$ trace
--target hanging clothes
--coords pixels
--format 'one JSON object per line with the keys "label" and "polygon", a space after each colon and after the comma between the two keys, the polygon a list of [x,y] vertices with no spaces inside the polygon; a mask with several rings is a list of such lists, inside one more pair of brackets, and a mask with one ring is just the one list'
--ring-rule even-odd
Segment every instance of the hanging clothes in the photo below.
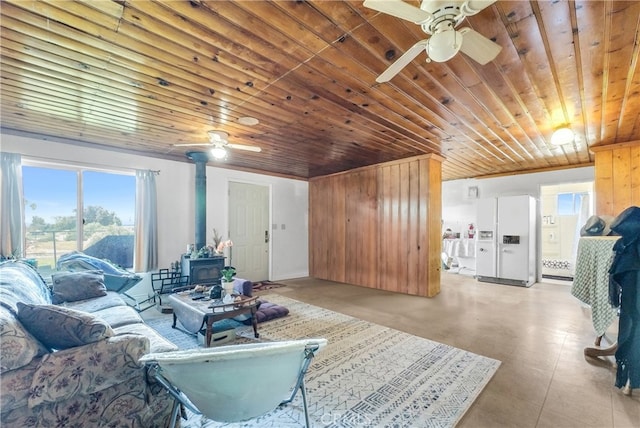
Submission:
{"label": "hanging clothes", "polygon": [[615,355],[617,366],[615,386],[619,388],[625,387],[629,383],[630,388],[640,388],[640,207],[633,206],[624,210],[610,225],[611,230],[621,236],[613,248],[615,255],[609,273],[610,284],[609,289],[610,303],[619,309],[618,347]]}

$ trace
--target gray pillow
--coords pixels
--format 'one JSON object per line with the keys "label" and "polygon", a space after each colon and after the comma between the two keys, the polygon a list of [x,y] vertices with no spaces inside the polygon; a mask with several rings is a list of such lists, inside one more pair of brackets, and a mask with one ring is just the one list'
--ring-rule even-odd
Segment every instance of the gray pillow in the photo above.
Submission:
{"label": "gray pillow", "polygon": [[90,271],[66,272],[60,272],[52,275],[52,302],[55,304],[66,302],[70,302],[103,296],[107,296],[107,291],[104,281],[104,275],[102,271],[98,270],[88,270]]}
{"label": "gray pillow", "polygon": [[18,302],[18,319],[33,336],[50,349],[60,350],[92,343],[116,335],[111,327],[103,320],[88,313],[54,305],[35,305]]}

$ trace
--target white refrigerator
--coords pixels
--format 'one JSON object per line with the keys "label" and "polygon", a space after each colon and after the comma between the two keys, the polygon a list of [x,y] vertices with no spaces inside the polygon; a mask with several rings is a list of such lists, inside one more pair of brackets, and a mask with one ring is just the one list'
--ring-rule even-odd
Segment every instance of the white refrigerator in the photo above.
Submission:
{"label": "white refrigerator", "polygon": [[479,281],[490,282],[530,287],[535,281],[536,277],[536,203],[533,197],[526,195],[482,199],[478,201],[477,223],[476,276]]}

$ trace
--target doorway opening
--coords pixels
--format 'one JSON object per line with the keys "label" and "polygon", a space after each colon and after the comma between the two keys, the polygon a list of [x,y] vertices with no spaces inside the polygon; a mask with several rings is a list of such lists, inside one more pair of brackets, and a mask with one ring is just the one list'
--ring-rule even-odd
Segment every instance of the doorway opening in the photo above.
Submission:
{"label": "doorway opening", "polygon": [[580,229],[592,214],[594,210],[593,181],[542,186],[540,195],[541,203],[541,278],[563,281],[573,281]]}

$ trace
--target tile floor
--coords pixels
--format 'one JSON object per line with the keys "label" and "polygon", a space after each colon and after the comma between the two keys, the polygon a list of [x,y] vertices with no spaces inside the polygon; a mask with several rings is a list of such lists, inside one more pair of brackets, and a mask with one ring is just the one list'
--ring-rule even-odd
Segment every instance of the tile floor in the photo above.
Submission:
{"label": "tile floor", "polygon": [[[501,367],[460,423],[459,427],[568,427],[640,427],[640,390],[636,389],[631,397],[623,395],[614,385],[615,368],[611,357],[596,360],[583,357],[583,347],[592,345],[595,338],[589,311],[570,295],[570,283],[555,281],[538,283],[528,288],[482,283],[469,276],[443,272],[441,294],[431,299],[399,294],[344,284],[307,278],[283,281],[288,286],[266,291],[283,295],[500,360]],[[617,320],[606,333],[609,340],[616,340]]]}

